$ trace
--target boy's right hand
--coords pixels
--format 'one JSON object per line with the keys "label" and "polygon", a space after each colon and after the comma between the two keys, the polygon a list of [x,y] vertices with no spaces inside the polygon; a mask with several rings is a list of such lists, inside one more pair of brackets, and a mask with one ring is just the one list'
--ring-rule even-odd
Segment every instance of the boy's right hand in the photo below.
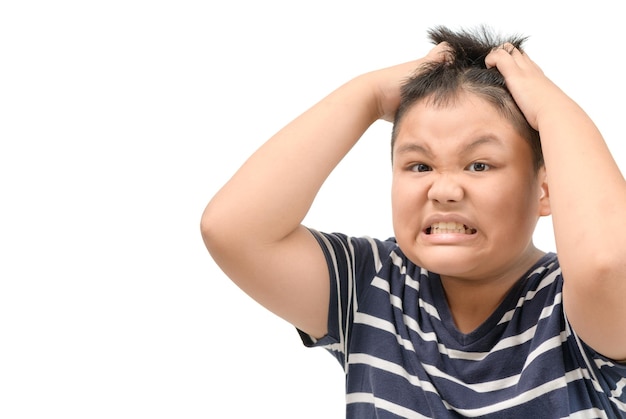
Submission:
{"label": "boy's right hand", "polygon": [[427,55],[422,58],[371,72],[363,75],[373,87],[377,105],[378,119],[382,119],[393,122],[397,110],[400,103],[401,87],[406,80],[416,75],[422,65],[428,62],[438,62],[446,60],[449,53],[449,48],[446,42],[437,45],[431,49]]}

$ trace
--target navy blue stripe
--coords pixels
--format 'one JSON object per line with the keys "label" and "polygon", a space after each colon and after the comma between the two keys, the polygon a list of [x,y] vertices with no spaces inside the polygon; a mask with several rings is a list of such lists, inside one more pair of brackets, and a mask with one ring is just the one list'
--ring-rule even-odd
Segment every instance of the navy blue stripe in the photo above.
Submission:
{"label": "navy blue stripe", "polygon": [[[393,240],[382,241],[365,238],[352,238],[339,234],[324,234],[313,231],[324,250],[331,274],[331,298],[329,312],[329,335],[318,342],[304,342],[310,345],[325,347],[335,355],[346,371],[347,418],[382,417],[420,417],[556,417],[567,417],[571,413],[596,408],[610,418],[626,418],[626,390],[611,398],[611,392],[626,382],[626,367],[609,363],[583,344],[570,332],[561,303],[562,280],[556,255],[548,253],[519,283],[487,321],[471,334],[462,334],[454,327],[438,276],[424,271],[407,260]],[[376,257],[381,261],[380,269],[376,269]],[[351,308],[359,306],[356,316]],[[345,345],[338,349],[338,342]]]}

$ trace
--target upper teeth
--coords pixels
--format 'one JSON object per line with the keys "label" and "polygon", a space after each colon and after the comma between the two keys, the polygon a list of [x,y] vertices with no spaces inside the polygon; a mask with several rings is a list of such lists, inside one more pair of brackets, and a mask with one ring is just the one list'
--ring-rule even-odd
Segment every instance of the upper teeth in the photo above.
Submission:
{"label": "upper teeth", "polygon": [[459,233],[472,234],[475,230],[468,228],[463,224],[455,222],[437,222],[432,224],[430,230],[430,234]]}

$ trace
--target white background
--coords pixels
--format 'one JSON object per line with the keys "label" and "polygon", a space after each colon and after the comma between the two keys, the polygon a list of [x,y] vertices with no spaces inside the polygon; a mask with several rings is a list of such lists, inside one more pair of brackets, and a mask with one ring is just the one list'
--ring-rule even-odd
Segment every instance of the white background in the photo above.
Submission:
{"label": "white background", "polygon": [[[623,14],[615,1],[576,2],[572,1],[314,1],[34,1],[4,1],[0,6],[0,401],[1,418],[342,418],[344,409],[343,376],[338,363],[322,349],[305,349],[293,328],[252,301],[223,275],[205,251],[199,232],[200,215],[211,196],[264,140],[339,84],[360,73],[422,56],[430,49],[425,30],[437,23],[462,28],[485,22],[501,32],[530,35],[526,50],[552,79],[584,107],[600,127],[621,168],[626,167],[624,145]],[[322,230],[387,237],[391,235],[389,207],[389,124],[377,122],[331,176],[307,218],[307,224]],[[540,223],[535,240],[545,250],[554,250],[548,218]]]}

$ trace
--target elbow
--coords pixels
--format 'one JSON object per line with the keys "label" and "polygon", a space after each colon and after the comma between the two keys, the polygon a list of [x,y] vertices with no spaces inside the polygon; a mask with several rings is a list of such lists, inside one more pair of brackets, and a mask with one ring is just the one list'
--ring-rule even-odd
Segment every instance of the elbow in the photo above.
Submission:
{"label": "elbow", "polygon": [[567,260],[561,261],[561,265],[564,279],[591,294],[598,293],[602,295],[616,293],[623,295],[626,290],[626,258],[618,252],[604,252],[591,255],[584,259],[584,264],[576,264],[577,261]]}
{"label": "elbow", "polygon": [[587,265],[591,267],[596,276],[610,282],[615,281],[623,282],[626,277],[626,256],[624,255],[623,246],[616,246],[609,248],[600,248],[593,254],[589,255]]}
{"label": "elbow", "polygon": [[215,253],[221,248],[225,247],[227,243],[226,237],[228,237],[228,233],[225,231],[228,224],[228,222],[217,216],[214,211],[212,211],[209,204],[204,211],[200,220],[200,231],[202,239],[207,249],[212,256],[215,257]]}
{"label": "elbow", "polygon": [[217,262],[234,254],[238,254],[249,245],[248,235],[246,233],[249,227],[236,212],[226,207],[209,204],[202,214],[200,221],[200,231],[202,239],[206,247],[213,259]]}
{"label": "elbow", "polygon": [[200,231],[202,239],[206,247],[209,248],[209,244],[213,235],[212,220],[205,215],[206,211],[202,215],[200,221]]}

